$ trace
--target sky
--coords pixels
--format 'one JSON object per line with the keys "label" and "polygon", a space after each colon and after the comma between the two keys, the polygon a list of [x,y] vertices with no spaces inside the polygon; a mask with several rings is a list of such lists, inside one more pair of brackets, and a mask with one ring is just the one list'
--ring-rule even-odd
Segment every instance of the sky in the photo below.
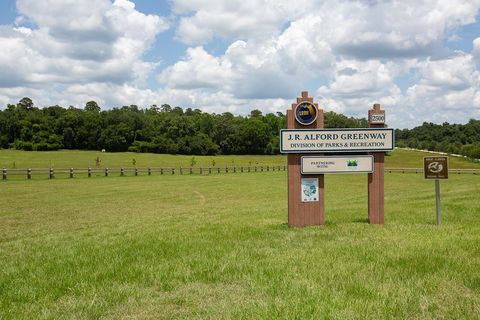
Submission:
{"label": "sky", "polygon": [[364,117],[375,102],[385,108],[387,125],[396,128],[411,128],[426,122],[466,123],[471,118],[480,119],[480,0],[407,0],[403,1],[375,0],[316,0],[93,0],[1,0],[0,7],[0,109],[25,97],[30,97],[38,108],[53,105],[84,107],[87,101],[94,100],[104,109],[134,104],[144,108],[163,104],[200,109],[206,112],[248,115],[254,108],[267,112],[285,112],[302,92],[307,90],[322,109],[356,117]]}

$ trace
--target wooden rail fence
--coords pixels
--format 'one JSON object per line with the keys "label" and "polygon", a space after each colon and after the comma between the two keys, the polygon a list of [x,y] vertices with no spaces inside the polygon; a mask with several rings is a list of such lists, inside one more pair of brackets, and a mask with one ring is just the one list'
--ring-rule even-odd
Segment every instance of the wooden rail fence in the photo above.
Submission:
{"label": "wooden rail fence", "polygon": [[[144,168],[136,167],[106,168],[40,168],[12,169],[2,168],[2,179],[7,180],[9,176],[24,176],[28,179],[32,179],[33,176],[43,175],[53,180],[58,175],[67,176],[71,178],[82,175],[88,177],[103,175],[106,177],[113,175],[124,176],[128,174],[136,176],[143,174],[150,176],[154,174],[164,175],[167,174],[173,175],[177,174],[182,175],[191,175],[196,174],[205,175],[227,173],[239,173],[273,171],[286,171],[287,166],[278,165],[274,166],[249,166],[203,167],[148,167]],[[397,172],[404,173],[414,173],[419,174],[423,173],[423,168],[386,168],[384,172],[389,173]],[[480,174],[480,169],[450,169],[448,173],[455,174]]]}
{"label": "wooden rail fence", "polygon": [[136,176],[141,174],[145,174],[149,176],[155,174],[163,175],[168,174],[191,175],[196,174],[205,175],[227,173],[238,173],[272,171],[286,171],[287,166],[281,165],[270,166],[243,166],[209,167],[142,167],[98,168],[38,168],[12,169],[2,168],[2,176],[3,180],[7,180],[9,176],[24,176],[28,179],[32,179],[32,177],[42,175],[54,180],[57,175],[67,176],[70,178],[81,175],[88,177],[103,175],[106,177],[113,175],[125,176],[128,174]]}

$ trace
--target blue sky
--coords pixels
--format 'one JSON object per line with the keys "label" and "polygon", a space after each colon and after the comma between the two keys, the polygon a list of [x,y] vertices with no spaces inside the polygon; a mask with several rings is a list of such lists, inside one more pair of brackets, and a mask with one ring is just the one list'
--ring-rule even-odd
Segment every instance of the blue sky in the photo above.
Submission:
{"label": "blue sky", "polygon": [[400,128],[416,126],[425,121],[438,123],[447,122],[465,123],[470,118],[480,118],[480,1],[440,0],[409,1],[219,0],[143,0],[139,1],[115,0],[78,1],[74,0],[4,0],[0,4],[0,108],[5,108],[8,103],[15,103],[25,96],[31,97],[37,106],[55,105],[83,107],[88,100],[96,100],[104,109],[131,104],[147,107],[166,103],[176,106],[198,108],[207,112],[245,114],[256,108],[265,112],[284,112],[303,90],[308,90],[323,109],[363,118],[373,103],[378,102],[385,108],[389,125]]}

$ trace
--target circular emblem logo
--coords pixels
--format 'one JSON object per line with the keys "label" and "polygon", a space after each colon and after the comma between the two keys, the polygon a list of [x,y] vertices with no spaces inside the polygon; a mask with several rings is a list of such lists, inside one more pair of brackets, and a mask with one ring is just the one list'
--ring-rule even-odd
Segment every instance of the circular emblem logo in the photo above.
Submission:
{"label": "circular emblem logo", "polygon": [[298,105],[295,111],[295,117],[298,123],[302,124],[303,125],[309,125],[313,123],[316,119],[317,117],[317,110],[313,103],[309,102],[302,102],[302,103]]}

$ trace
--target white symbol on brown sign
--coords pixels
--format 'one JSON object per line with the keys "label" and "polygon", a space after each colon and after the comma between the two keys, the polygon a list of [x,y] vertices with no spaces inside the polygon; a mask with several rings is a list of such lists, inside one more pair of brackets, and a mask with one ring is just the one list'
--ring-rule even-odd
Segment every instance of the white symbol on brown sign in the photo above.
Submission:
{"label": "white symbol on brown sign", "polygon": [[434,173],[438,173],[442,171],[443,169],[443,165],[441,163],[437,162],[432,162],[428,164],[428,168],[430,172]]}

